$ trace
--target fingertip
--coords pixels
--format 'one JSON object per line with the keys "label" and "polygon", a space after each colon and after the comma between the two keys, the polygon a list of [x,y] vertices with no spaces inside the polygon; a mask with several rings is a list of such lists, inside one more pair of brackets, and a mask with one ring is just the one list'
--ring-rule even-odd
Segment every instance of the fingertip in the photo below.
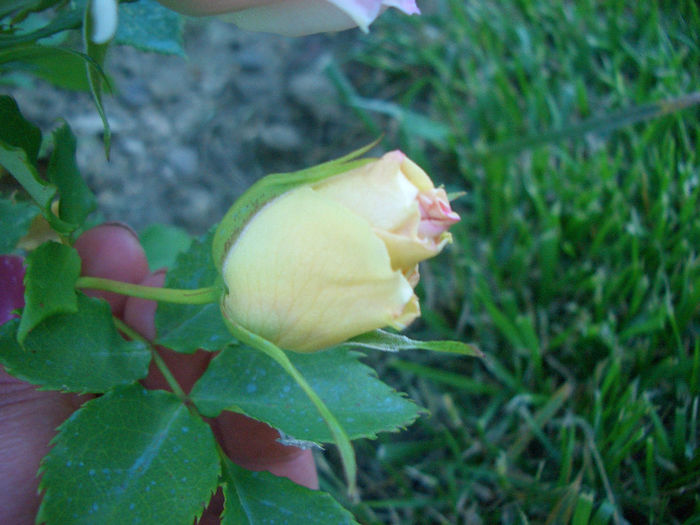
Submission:
{"label": "fingertip", "polygon": [[[207,367],[212,356],[210,352],[199,350],[191,354],[185,354],[157,346],[157,351],[184,391],[188,393]],[[155,314],[158,302],[134,297],[129,297],[124,305],[123,320],[145,338],[152,341],[156,339]],[[152,361],[148,375],[142,382],[146,388],[170,390],[168,382]],[[138,284],[145,286],[162,287],[165,281],[166,270],[162,269],[147,276]]]}
{"label": "fingertip", "polygon": [[316,467],[312,451],[301,449],[297,447],[284,445],[278,441],[279,431],[260,421],[254,420],[242,414],[225,411],[213,421],[212,427],[216,436],[225,451],[232,461],[245,468],[256,471],[268,471],[278,476],[288,478],[300,485],[313,489],[318,489],[318,479]]}
{"label": "fingertip", "polygon": [[311,450],[302,450],[297,454],[290,457],[285,460],[267,465],[265,469],[276,476],[288,478],[298,484],[313,490],[319,490],[319,484],[318,475],[313,454]]}
{"label": "fingertip", "polygon": [[[123,309],[123,320],[147,339],[154,340],[156,336],[155,324],[154,321],[157,305],[156,301],[134,297],[127,297]],[[144,277],[138,284],[145,286],[156,287],[163,287],[165,280],[165,270],[160,270]]]}
{"label": "fingertip", "polygon": [[[74,246],[82,260],[82,275],[87,276],[106,278],[129,283],[139,283],[148,273],[148,264],[145,253],[135,232],[127,226],[119,223],[106,223],[93,228],[83,233],[76,241]],[[85,290],[85,294],[95,297],[103,298],[108,301],[114,314],[118,316],[122,314],[126,301],[126,296],[110,292],[95,290]]]}
{"label": "fingertip", "polygon": [[37,472],[41,459],[50,450],[50,443],[56,434],[56,429],[84,402],[91,397],[52,391],[40,390],[35,386],[9,375],[0,364],[0,486],[0,524],[33,524],[35,515],[40,501],[39,497]]}

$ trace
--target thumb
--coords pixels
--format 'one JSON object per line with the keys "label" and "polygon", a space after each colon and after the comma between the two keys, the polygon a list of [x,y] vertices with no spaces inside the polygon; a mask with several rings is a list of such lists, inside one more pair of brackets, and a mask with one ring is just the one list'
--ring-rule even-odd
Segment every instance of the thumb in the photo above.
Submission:
{"label": "thumb", "polygon": [[[82,275],[94,277],[101,277],[129,283],[139,283],[148,273],[148,264],[145,253],[135,232],[125,225],[117,223],[106,223],[84,232],[76,241],[74,245],[82,260]],[[127,297],[116,293],[97,290],[85,290],[87,295],[106,299],[110,304],[113,314],[119,317],[122,316]]]}
{"label": "thumb", "polygon": [[[85,401],[88,397],[49,391],[39,391],[32,384],[13,378],[0,367],[0,522],[21,525],[34,523],[34,518],[40,500],[37,491],[37,472],[41,458],[48,452],[50,441],[56,432],[56,428]],[[105,224],[86,231],[74,244],[82,259],[82,274],[136,283],[148,272],[146,257],[134,232],[125,226],[114,224]],[[13,272],[22,266],[14,260],[0,267],[0,276],[3,284],[0,304],[4,313],[3,321],[9,319],[11,309],[23,307],[23,286],[21,276],[18,280]],[[125,297],[96,291],[89,295],[104,297],[110,304],[115,315],[120,315],[123,309]]]}

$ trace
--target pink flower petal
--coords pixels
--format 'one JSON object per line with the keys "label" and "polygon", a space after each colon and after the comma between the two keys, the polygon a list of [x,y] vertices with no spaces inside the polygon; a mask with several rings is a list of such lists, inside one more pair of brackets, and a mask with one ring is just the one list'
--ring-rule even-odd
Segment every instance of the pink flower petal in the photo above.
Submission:
{"label": "pink flower petal", "polygon": [[420,10],[416,4],[415,0],[383,0],[383,5],[396,8],[402,11],[407,14],[412,15],[416,15],[420,14]]}
{"label": "pink flower petal", "polygon": [[367,31],[369,26],[379,15],[382,9],[382,0],[327,0],[347,14],[363,31]]}
{"label": "pink flower petal", "polygon": [[434,195],[428,195],[422,194],[418,196],[418,200],[421,216],[421,220],[418,228],[418,232],[421,237],[428,238],[437,238],[454,224],[460,220],[459,215],[452,210],[443,190],[438,189]]}

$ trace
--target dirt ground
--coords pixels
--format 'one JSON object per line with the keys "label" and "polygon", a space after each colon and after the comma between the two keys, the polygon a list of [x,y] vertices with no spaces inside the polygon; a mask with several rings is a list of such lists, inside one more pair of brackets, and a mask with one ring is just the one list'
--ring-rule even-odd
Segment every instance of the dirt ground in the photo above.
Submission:
{"label": "dirt ground", "polygon": [[257,178],[271,172],[294,171],[341,155],[372,140],[348,107],[343,106],[323,69],[335,52],[351,46],[358,30],[294,39],[272,35],[245,32],[221,21],[188,22],[185,37],[187,59],[146,53],[127,47],[113,47],[108,58],[107,72],[113,76],[118,92],[104,101],[113,132],[110,161],[105,158],[102,142],[102,124],[89,96],[37,84],[37,89],[12,89],[25,116],[48,131],[62,117],[68,121],[79,140],[78,161],[85,178],[96,193],[104,219],[126,222],[138,230],[154,222],[180,226],[194,234],[202,233],[219,220],[237,196]]}

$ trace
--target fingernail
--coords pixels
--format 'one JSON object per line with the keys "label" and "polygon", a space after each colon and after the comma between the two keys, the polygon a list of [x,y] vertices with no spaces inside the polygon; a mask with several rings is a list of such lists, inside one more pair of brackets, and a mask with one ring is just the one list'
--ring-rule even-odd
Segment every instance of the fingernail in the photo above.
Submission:
{"label": "fingernail", "polygon": [[98,226],[114,226],[122,228],[127,231],[137,239],[139,239],[139,235],[132,227],[125,223],[118,221],[110,221],[101,224]]}

